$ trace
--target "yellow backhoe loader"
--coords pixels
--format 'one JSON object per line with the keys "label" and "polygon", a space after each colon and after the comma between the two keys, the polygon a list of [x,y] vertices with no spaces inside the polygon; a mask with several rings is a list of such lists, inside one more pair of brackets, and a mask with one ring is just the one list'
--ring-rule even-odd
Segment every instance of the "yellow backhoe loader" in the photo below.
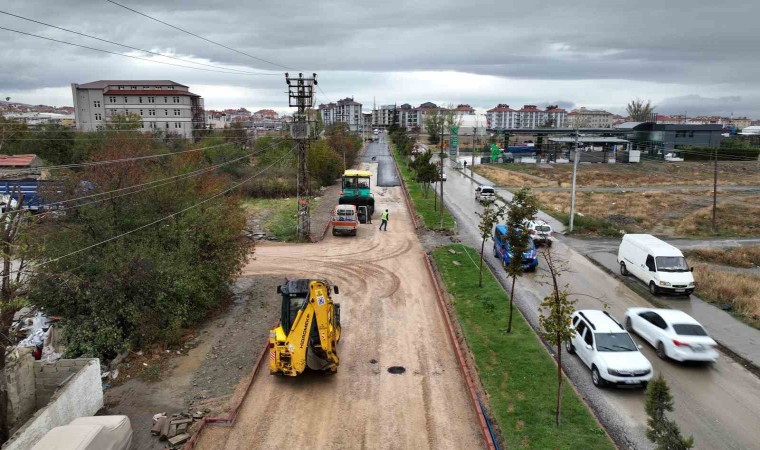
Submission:
{"label": "yellow backhoe loader", "polygon": [[[282,296],[281,324],[269,332],[270,373],[289,376],[296,376],[302,373],[306,367],[313,370],[335,373],[339,364],[336,347],[341,335],[340,318],[340,304],[332,302],[331,287],[326,281],[320,280],[299,279],[288,281],[276,289]],[[333,285],[332,290],[335,294],[339,293],[338,287]]]}

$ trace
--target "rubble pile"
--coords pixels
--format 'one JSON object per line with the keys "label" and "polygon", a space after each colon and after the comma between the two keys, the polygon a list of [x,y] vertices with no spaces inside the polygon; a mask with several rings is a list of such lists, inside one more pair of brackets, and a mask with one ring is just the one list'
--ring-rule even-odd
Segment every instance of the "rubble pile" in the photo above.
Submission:
{"label": "rubble pile", "polygon": [[166,441],[169,449],[179,449],[189,440],[193,432],[191,429],[194,423],[202,420],[205,415],[204,411],[198,410],[192,413],[179,413],[168,416],[164,413],[159,413],[153,416],[153,424],[150,431],[153,436],[157,436],[160,441]]}

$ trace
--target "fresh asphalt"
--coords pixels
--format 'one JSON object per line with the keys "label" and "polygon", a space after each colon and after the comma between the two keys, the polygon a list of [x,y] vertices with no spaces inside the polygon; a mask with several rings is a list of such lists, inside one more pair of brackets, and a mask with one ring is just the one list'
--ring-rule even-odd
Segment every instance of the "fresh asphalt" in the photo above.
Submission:
{"label": "fresh asphalt", "polygon": [[[392,187],[399,186],[400,182],[394,164],[392,157],[389,152],[383,136],[380,136],[380,141],[369,143],[366,147],[362,162],[366,163],[377,162],[378,166],[377,186],[382,187]],[[375,158],[374,162],[372,158]]]}

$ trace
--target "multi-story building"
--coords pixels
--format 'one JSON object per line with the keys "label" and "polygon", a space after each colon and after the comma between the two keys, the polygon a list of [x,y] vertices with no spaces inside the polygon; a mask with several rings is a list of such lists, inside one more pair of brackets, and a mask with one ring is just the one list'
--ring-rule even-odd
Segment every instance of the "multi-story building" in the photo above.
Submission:
{"label": "multi-story building", "polygon": [[738,130],[740,130],[747,127],[752,125],[752,119],[746,117],[742,117],[740,118],[731,118],[730,120],[730,124],[736,128]]}
{"label": "multi-story building", "polygon": [[278,113],[273,110],[269,109],[263,109],[255,112],[252,117],[254,121],[268,121],[266,120],[277,121],[279,118]]}
{"label": "multi-story building", "polygon": [[89,83],[81,84],[72,83],[72,89],[77,129],[81,131],[94,131],[106,128],[110,121],[117,116],[131,114],[139,116],[141,120],[141,131],[161,130],[168,133],[180,135],[192,139],[194,130],[205,128],[205,115],[202,97],[189,91],[189,87],[170,80],[101,80]]}
{"label": "multi-story building", "polygon": [[395,123],[396,117],[397,109],[396,105],[382,105],[372,111],[372,126],[376,128],[379,127],[386,128]]}
{"label": "multi-story building", "polygon": [[468,104],[459,104],[454,110],[456,114],[461,115],[475,115],[476,113],[475,109],[473,108]]}
{"label": "multi-story building", "polygon": [[615,116],[611,113],[603,110],[594,110],[581,107],[580,109],[576,109],[567,114],[568,126],[575,128],[612,128]]}
{"label": "multi-story building", "polygon": [[493,108],[488,110],[486,115],[488,128],[493,130],[512,129],[533,129],[543,127],[562,128],[567,126],[567,112],[563,109],[555,105],[549,106],[546,110],[542,110],[533,105],[524,105],[521,109],[517,110],[511,108],[506,104],[500,104]]}
{"label": "multi-story building", "polygon": [[363,129],[362,104],[356,101],[352,98],[347,98],[340,100],[336,103],[323,104],[319,105],[319,110],[324,126],[328,126],[335,123],[346,123],[351,131],[359,132]]}

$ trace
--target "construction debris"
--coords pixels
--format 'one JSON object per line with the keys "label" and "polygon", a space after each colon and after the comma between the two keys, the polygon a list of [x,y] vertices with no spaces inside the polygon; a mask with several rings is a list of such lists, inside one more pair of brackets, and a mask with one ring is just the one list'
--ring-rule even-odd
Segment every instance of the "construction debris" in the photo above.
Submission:
{"label": "construction debris", "polygon": [[187,441],[190,437],[190,435],[186,433],[180,435],[178,435],[168,440],[169,444],[173,446],[179,445]]}
{"label": "construction debris", "polygon": [[203,419],[207,411],[201,410],[197,410],[173,414],[167,417],[166,413],[158,413],[153,416],[153,425],[151,429],[151,434],[159,437],[159,440],[166,441],[171,449],[180,448],[180,445],[187,441],[191,437],[190,429],[194,422]]}

